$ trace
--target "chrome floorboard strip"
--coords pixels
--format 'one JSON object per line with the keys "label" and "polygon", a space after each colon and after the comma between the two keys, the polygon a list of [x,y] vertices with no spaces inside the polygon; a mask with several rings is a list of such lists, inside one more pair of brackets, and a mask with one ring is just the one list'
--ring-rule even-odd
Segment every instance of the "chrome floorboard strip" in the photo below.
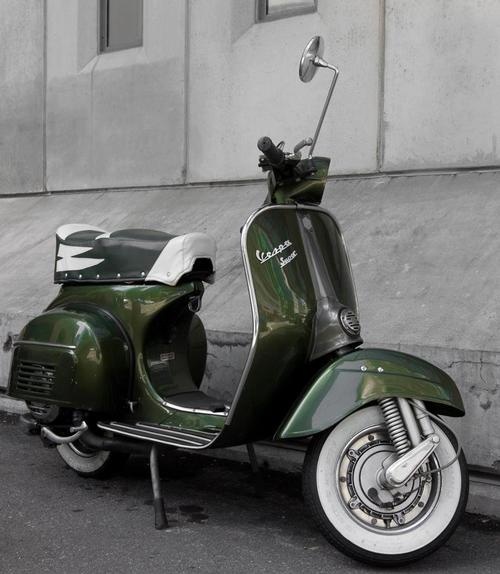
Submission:
{"label": "chrome floorboard strip", "polygon": [[201,433],[204,431],[196,431],[189,429],[180,429],[158,425],[152,425],[145,423],[140,423],[140,422],[136,424],[136,427],[141,429],[177,435],[183,437],[190,437],[198,439],[205,442],[209,442],[219,434],[217,433]]}
{"label": "chrome floorboard strip", "polygon": [[200,449],[204,448],[213,442],[219,433],[209,434],[208,432],[206,437],[193,435],[189,431],[185,432],[178,429],[174,429],[143,423],[139,423],[136,425],[131,425],[116,422],[104,423],[99,422],[98,426],[100,429],[137,439],[150,441],[162,444],[184,448],[193,449]]}

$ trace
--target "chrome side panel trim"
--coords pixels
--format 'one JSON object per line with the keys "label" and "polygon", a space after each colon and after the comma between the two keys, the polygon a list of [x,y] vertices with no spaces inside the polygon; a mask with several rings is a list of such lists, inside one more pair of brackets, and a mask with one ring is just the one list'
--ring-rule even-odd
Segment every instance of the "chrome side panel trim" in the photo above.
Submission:
{"label": "chrome side panel trim", "polygon": [[18,340],[13,343],[13,347],[23,345],[31,345],[47,347],[56,348],[66,349],[71,350],[75,350],[77,346],[71,345],[66,345],[54,343],[43,342],[31,341],[22,340]]}

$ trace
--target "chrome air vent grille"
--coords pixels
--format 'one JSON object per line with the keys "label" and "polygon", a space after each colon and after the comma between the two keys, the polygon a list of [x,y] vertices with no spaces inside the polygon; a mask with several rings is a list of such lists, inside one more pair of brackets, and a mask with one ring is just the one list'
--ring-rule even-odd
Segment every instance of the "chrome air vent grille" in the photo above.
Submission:
{"label": "chrome air vent grille", "polygon": [[339,317],[341,325],[345,332],[351,335],[360,335],[360,324],[357,316],[351,309],[345,308],[340,311]]}
{"label": "chrome air vent grille", "polygon": [[20,361],[17,368],[16,377],[16,384],[17,390],[33,395],[42,396],[50,396],[55,380],[55,365],[48,363],[42,363],[27,361]]}

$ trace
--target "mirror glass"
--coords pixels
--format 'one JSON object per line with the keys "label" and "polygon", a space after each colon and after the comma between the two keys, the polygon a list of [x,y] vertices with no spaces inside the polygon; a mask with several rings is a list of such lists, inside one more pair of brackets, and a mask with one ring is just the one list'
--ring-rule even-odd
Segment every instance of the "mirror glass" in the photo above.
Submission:
{"label": "mirror glass", "polygon": [[304,50],[300,60],[299,71],[299,76],[302,82],[309,82],[315,75],[317,67],[314,63],[316,57],[323,58],[324,43],[321,36],[315,36],[309,41]]}

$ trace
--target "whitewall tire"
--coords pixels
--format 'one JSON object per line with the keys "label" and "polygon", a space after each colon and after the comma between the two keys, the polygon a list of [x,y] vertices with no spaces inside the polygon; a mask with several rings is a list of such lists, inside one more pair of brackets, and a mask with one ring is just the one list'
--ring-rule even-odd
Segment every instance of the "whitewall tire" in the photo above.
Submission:
{"label": "whitewall tire", "polygon": [[[394,448],[388,437],[382,412],[376,405],[353,413],[332,429],[312,439],[304,465],[304,497],[318,526],[327,539],[341,551],[359,560],[378,565],[400,565],[426,556],[443,544],[455,529],[465,510],[468,491],[466,464],[463,454],[449,467],[439,472],[416,475],[410,483],[401,488],[389,490],[381,486],[379,470],[383,461],[394,455]],[[435,431],[441,441],[425,467],[425,471],[442,467],[456,456],[456,448],[447,433],[435,423]]]}

